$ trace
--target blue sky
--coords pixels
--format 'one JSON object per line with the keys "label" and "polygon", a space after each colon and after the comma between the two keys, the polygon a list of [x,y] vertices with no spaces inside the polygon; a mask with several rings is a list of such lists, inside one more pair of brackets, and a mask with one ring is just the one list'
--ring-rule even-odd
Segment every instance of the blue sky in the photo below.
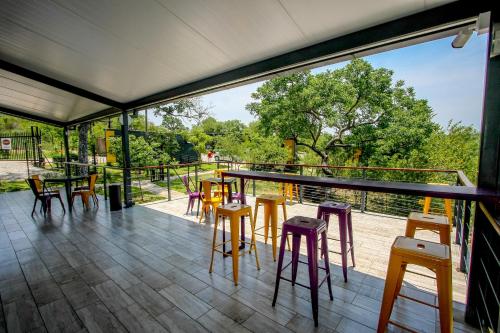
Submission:
{"label": "blue sky", "polygon": [[[394,80],[404,80],[407,86],[413,86],[418,98],[427,99],[435,114],[434,120],[445,128],[449,120],[460,121],[466,125],[472,125],[479,129],[482,105],[485,65],[486,57],[487,33],[480,36],[474,35],[462,49],[453,49],[451,45],[452,37],[442,39],[413,46],[364,57],[375,67],[383,67],[394,70]],[[210,111],[216,119],[223,120],[238,119],[247,124],[255,119],[245,109],[245,105],[251,101],[250,95],[263,83],[260,82],[227,90],[205,95],[201,98],[204,104],[212,107]],[[313,72],[320,72],[345,66],[346,62],[335,64],[314,69]]]}

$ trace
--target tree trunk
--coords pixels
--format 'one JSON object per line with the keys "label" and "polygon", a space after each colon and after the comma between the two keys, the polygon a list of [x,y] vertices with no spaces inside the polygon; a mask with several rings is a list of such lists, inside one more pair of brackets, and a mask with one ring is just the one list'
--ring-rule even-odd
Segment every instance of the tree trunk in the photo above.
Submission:
{"label": "tree trunk", "polygon": [[[79,126],[78,156],[78,159],[79,163],[83,163],[87,164],[88,162],[88,139],[89,123],[84,123]],[[88,173],[88,167],[82,165],[79,169],[79,174],[82,175],[87,175]]]}

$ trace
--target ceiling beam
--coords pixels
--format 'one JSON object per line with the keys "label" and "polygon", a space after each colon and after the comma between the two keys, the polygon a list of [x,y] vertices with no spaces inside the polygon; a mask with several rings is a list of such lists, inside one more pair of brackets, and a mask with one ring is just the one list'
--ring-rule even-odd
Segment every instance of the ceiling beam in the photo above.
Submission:
{"label": "ceiling beam", "polygon": [[55,126],[61,127],[65,126],[65,123],[63,122],[39,116],[8,108],[1,106],[0,107],[0,113],[1,113],[12,116],[26,119],[44,123]]}
{"label": "ceiling beam", "polygon": [[108,98],[86,90],[67,83],[63,82],[14,64],[8,62],[0,59],[0,68],[7,71],[24,77],[50,86],[73,94],[90,100],[114,107],[118,108],[122,108],[123,104],[114,100]]}
{"label": "ceiling beam", "polygon": [[126,110],[146,107],[160,102],[210,91],[218,88],[234,86],[258,78],[262,79],[291,69],[305,66],[314,62],[323,62],[327,59],[348,51],[357,52],[362,51],[363,47],[372,48],[374,44],[379,44],[385,42],[384,46],[397,43],[402,37],[442,26],[443,30],[452,23],[469,19],[490,10],[492,5],[482,2],[458,1],[431,9],[359,31],[335,38],[307,47],[290,52],[248,65],[203,79],[157,93],[125,103],[124,107]]}
{"label": "ceiling beam", "polygon": [[67,122],[66,125],[70,126],[75,125],[81,123],[98,120],[104,118],[114,116],[119,114],[124,111],[121,110],[123,109],[113,108],[109,108],[102,110],[92,114],[73,120]]}

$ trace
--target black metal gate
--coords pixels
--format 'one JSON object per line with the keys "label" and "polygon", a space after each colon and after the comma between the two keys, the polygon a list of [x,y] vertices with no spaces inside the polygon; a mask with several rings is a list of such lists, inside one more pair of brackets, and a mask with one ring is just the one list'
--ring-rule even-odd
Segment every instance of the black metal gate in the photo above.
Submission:
{"label": "black metal gate", "polygon": [[43,164],[44,160],[41,147],[42,139],[41,131],[36,126],[32,126],[30,132],[0,132],[0,140],[6,139],[10,139],[10,149],[3,149],[0,145],[0,160],[23,161],[29,161],[33,163],[37,166],[41,166]]}

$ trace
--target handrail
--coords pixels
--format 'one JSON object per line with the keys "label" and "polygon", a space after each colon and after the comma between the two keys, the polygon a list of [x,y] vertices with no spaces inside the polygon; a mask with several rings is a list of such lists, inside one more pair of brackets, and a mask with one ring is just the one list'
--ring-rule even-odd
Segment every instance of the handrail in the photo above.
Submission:
{"label": "handrail", "polygon": [[500,236],[500,223],[497,221],[495,219],[489,212],[485,205],[481,202],[479,202],[479,205],[484,214],[489,222],[497,233],[498,236]]}
{"label": "handrail", "polygon": [[476,187],[475,186],[468,178],[462,170],[457,170],[457,174],[458,178],[459,181],[462,186],[472,187]]}
{"label": "handrail", "polygon": [[[268,166],[298,167],[321,168],[341,169],[352,170],[365,170],[388,171],[420,172],[454,173],[462,173],[462,179],[470,184],[465,186],[474,186],[467,178],[461,170],[445,169],[414,168],[399,168],[381,167],[359,166],[346,166],[326,165],[304,164],[284,164],[262,163],[238,162],[191,162],[193,163],[170,164],[135,167],[128,168],[129,170],[140,169],[152,169],[164,167],[178,167],[193,166],[203,164],[208,164],[227,163],[243,165],[264,166]],[[102,167],[124,170],[126,169],[121,167],[106,166],[73,162],[62,162],[66,164],[83,166]]]}

